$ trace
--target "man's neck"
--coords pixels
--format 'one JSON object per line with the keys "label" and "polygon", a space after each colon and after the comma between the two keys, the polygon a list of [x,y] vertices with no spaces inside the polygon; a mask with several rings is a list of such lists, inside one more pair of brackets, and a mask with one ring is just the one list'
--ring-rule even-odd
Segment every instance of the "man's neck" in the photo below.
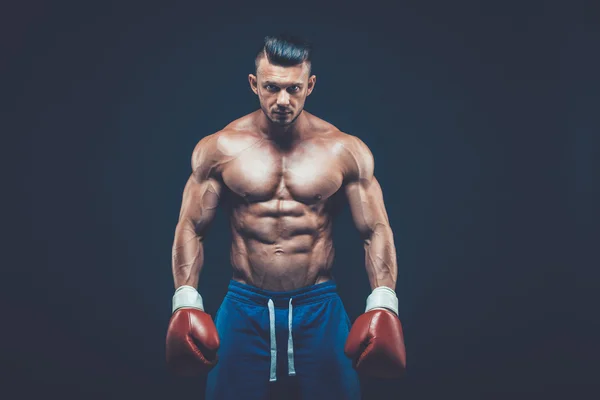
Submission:
{"label": "man's neck", "polygon": [[302,128],[305,124],[306,116],[303,110],[293,123],[284,126],[276,124],[269,120],[261,110],[259,110],[259,114],[257,120],[257,126],[260,132],[262,133],[271,140],[282,146],[289,146],[301,138]]}

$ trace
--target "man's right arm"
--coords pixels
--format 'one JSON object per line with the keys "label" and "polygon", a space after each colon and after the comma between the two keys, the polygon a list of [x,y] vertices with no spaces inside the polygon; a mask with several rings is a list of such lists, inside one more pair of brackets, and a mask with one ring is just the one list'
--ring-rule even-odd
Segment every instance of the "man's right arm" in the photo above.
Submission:
{"label": "man's right arm", "polygon": [[192,159],[192,173],[187,182],[183,194],[183,198],[178,222],[176,227],[172,253],[172,268],[174,283],[176,289],[183,285],[191,286],[197,289],[200,273],[203,266],[204,258],[203,242],[207,231],[216,214],[216,209],[218,205],[222,186],[215,174],[215,168],[218,163],[217,156],[215,135],[210,135],[199,142],[193,152]]}
{"label": "man's right arm", "polygon": [[175,372],[182,375],[196,375],[209,371],[218,361],[217,353],[220,343],[218,333],[211,316],[204,312],[202,299],[197,289],[200,272],[203,265],[203,240],[210,224],[214,218],[219,201],[221,186],[213,171],[218,162],[218,155],[214,146],[215,136],[211,135],[200,141],[193,152],[192,163],[192,173],[184,189],[181,211],[176,229],[172,253],[173,262],[172,266],[175,288],[173,299],[173,311],[167,332],[166,345],[166,353],[167,365]]}

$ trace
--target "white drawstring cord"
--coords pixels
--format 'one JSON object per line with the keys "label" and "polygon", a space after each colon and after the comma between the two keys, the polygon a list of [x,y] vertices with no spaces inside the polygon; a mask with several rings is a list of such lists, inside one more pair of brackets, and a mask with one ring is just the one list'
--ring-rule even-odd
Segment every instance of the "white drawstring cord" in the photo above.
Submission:
{"label": "white drawstring cord", "polygon": [[276,373],[277,355],[277,351],[275,329],[275,322],[274,303],[270,298],[268,301],[268,306],[270,325],[270,351],[271,355],[270,374],[270,381],[273,382],[277,380]]}
{"label": "white drawstring cord", "polygon": [[293,310],[292,303],[291,297],[289,302],[288,335],[288,376],[294,376],[295,374],[294,355],[294,351],[292,333]]}
{"label": "white drawstring cord", "polygon": [[[271,357],[270,370],[270,381],[273,382],[277,380],[276,370],[277,364],[277,351],[275,325],[275,316],[274,303],[272,299],[268,299],[269,320],[270,330],[270,353]],[[288,328],[288,347],[287,351],[288,355],[288,375],[292,376],[296,375],[294,361],[294,352],[292,332],[293,311],[292,300],[290,298],[289,305]]]}

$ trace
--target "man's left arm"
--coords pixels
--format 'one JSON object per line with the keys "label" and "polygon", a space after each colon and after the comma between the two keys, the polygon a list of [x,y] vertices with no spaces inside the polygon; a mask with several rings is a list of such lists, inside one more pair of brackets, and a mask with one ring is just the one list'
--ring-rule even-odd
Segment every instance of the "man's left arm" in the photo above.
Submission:
{"label": "man's left arm", "polygon": [[[371,169],[362,172],[363,176],[347,184],[345,190],[353,219],[364,243],[365,257],[365,266],[371,288],[387,287],[395,291],[397,276],[397,267],[396,252],[393,235],[385,207],[381,188]],[[372,165],[372,161],[368,161],[364,163]],[[372,159],[371,154],[364,156]]]}
{"label": "man's left arm", "polygon": [[374,175],[374,162],[373,155],[365,144],[357,138],[353,138],[354,144],[348,148],[351,160],[346,173],[345,191],[354,223],[363,238],[365,253],[365,265],[372,292],[367,299],[365,312],[354,323],[348,337],[345,348],[346,355],[352,359],[354,367],[361,373],[378,377],[400,377],[405,370],[406,358],[402,327],[398,315],[398,301],[395,291],[397,276],[397,264],[394,240],[385,206],[381,187]]}

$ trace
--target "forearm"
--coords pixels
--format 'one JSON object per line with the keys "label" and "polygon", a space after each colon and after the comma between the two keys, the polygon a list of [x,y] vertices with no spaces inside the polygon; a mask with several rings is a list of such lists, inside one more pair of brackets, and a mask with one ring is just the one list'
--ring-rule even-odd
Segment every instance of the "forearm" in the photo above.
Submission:
{"label": "forearm", "polygon": [[382,286],[385,286],[395,290],[397,275],[397,265],[396,252],[392,230],[388,225],[381,223],[376,225],[364,242],[365,254],[365,265],[369,281],[372,289]]}
{"label": "forearm", "polygon": [[184,221],[180,221],[176,228],[174,242],[172,252],[172,269],[175,288],[185,285],[197,288],[200,274],[204,261],[204,249],[202,237],[197,234],[192,223]]}

